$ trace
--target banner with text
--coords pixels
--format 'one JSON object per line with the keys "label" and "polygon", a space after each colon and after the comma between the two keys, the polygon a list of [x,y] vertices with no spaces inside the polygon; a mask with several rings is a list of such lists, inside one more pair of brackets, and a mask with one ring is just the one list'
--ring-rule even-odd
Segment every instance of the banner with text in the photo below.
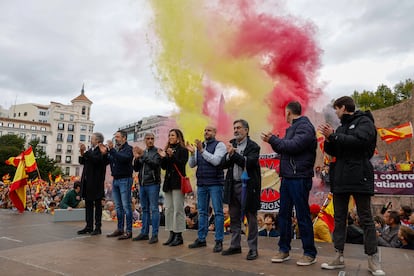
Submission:
{"label": "banner with text", "polygon": [[374,192],[377,194],[402,195],[414,195],[414,172],[397,172],[399,171],[391,172],[386,172],[374,171]]}

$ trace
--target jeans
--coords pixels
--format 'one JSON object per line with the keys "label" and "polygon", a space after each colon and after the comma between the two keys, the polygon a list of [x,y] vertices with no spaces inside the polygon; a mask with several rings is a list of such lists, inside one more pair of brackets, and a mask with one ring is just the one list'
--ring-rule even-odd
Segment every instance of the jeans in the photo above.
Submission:
{"label": "jeans", "polygon": [[310,214],[308,199],[309,201],[309,192],[312,187],[312,178],[283,178],[281,183],[280,192],[280,205],[279,216],[280,238],[278,243],[280,252],[287,253],[291,250],[292,230],[292,220],[293,206],[295,207],[297,220],[299,226],[301,239],[304,252],[304,255],[312,257],[316,257],[317,251],[314,242],[314,237],[313,226]]}
{"label": "jeans", "polygon": [[[371,195],[354,193],[353,195],[357,208],[357,212],[360,222],[360,224],[364,232],[364,244],[365,254],[370,255],[377,253],[377,239],[374,221],[373,220],[371,210]],[[341,252],[343,251],[346,237],[346,229],[348,214],[348,209],[349,199],[351,194],[347,193],[343,194],[334,194],[333,196],[335,228],[333,233],[334,247]]]}
{"label": "jeans", "polygon": [[160,184],[152,184],[140,186],[140,202],[142,210],[142,226],[141,233],[147,235],[149,234],[150,220],[152,227],[152,236],[157,236],[159,228],[160,215],[158,207],[158,203],[160,188]]}
{"label": "jeans", "polygon": [[112,194],[116,205],[116,209],[118,225],[117,226],[119,231],[124,231],[124,216],[126,220],[126,232],[132,233],[132,208],[131,206],[132,200],[131,196],[132,178],[122,178],[120,179],[113,179],[113,189]]}
{"label": "jeans", "polygon": [[198,224],[198,239],[201,241],[205,241],[208,233],[208,219],[209,221],[208,213],[210,198],[211,198],[213,208],[215,216],[215,241],[223,241],[224,235],[224,226],[223,203],[223,185],[215,185],[211,186],[207,185],[205,186],[197,186],[197,194],[199,217]]}

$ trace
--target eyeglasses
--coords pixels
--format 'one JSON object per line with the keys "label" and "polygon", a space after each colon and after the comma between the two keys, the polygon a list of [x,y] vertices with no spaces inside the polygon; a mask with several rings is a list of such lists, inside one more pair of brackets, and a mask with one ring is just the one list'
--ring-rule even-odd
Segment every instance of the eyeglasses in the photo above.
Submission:
{"label": "eyeglasses", "polygon": [[154,138],[152,137],[148,137],[144,139],[148,140],[154,140]]}

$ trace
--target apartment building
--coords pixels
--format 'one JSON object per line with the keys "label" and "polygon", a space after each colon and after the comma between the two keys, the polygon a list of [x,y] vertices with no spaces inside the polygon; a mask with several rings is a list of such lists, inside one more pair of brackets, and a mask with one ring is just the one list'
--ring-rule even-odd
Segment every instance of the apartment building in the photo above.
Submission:
{"label": "apartment building", "polygon": [[78,161],[79,157],[79,143],[89,144],[94,127],[94,123],[90,118],[90,114],[92,103],[85,95],[83,86],[80,95],[71,100],[71,104],[64,104],[56,102],[52,102],[48,105],[44,105],[31,103],[20,104],[11,106],[8,117],[0,117],[0,135],[11,134],[16,134],[25,139],[27,144],[30,140],[39,139],[39,144],[47,154],[51,158],[55,159],[62,168],[65,175],[72,175],[79,176],[81,172],[81,167]]}

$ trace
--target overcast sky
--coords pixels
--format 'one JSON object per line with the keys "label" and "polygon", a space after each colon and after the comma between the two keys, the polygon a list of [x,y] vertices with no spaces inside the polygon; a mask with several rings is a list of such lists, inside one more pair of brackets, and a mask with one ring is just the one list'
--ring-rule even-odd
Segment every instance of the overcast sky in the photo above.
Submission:
{"label": "overcast sky", "polygon": [[[67,104],[80,93],[83,83],[85,83],[85,94],[93,103],[91,116],[95,124],[95,131],[101,131],[108,137],[121,126],[137,121],[146,116],[158,114],[167,115],[176,109],[174,103],[169,102],[156,80],[153,59],[154,53],[149,42],[153,36],[150,21],[153,12],[147,0],[94,1],[74,0],[11,1],[1,0],[0,5],[0,106],[8,109],[10,105],[30,102],[48,105],[52,101]],[[327,85],[322,89],[329,99],[341,95],[349,95],[355,90],[375,90],[379,84],[393,85],[408,78],[414,78],[414,15],[414,1],[360,0],[290,0],[285,2],[285,12],[313,22],[317,28],[317,40],[323,52],[319,80]],[[270,13],[281,8],[269,0],[266,9]]]}

